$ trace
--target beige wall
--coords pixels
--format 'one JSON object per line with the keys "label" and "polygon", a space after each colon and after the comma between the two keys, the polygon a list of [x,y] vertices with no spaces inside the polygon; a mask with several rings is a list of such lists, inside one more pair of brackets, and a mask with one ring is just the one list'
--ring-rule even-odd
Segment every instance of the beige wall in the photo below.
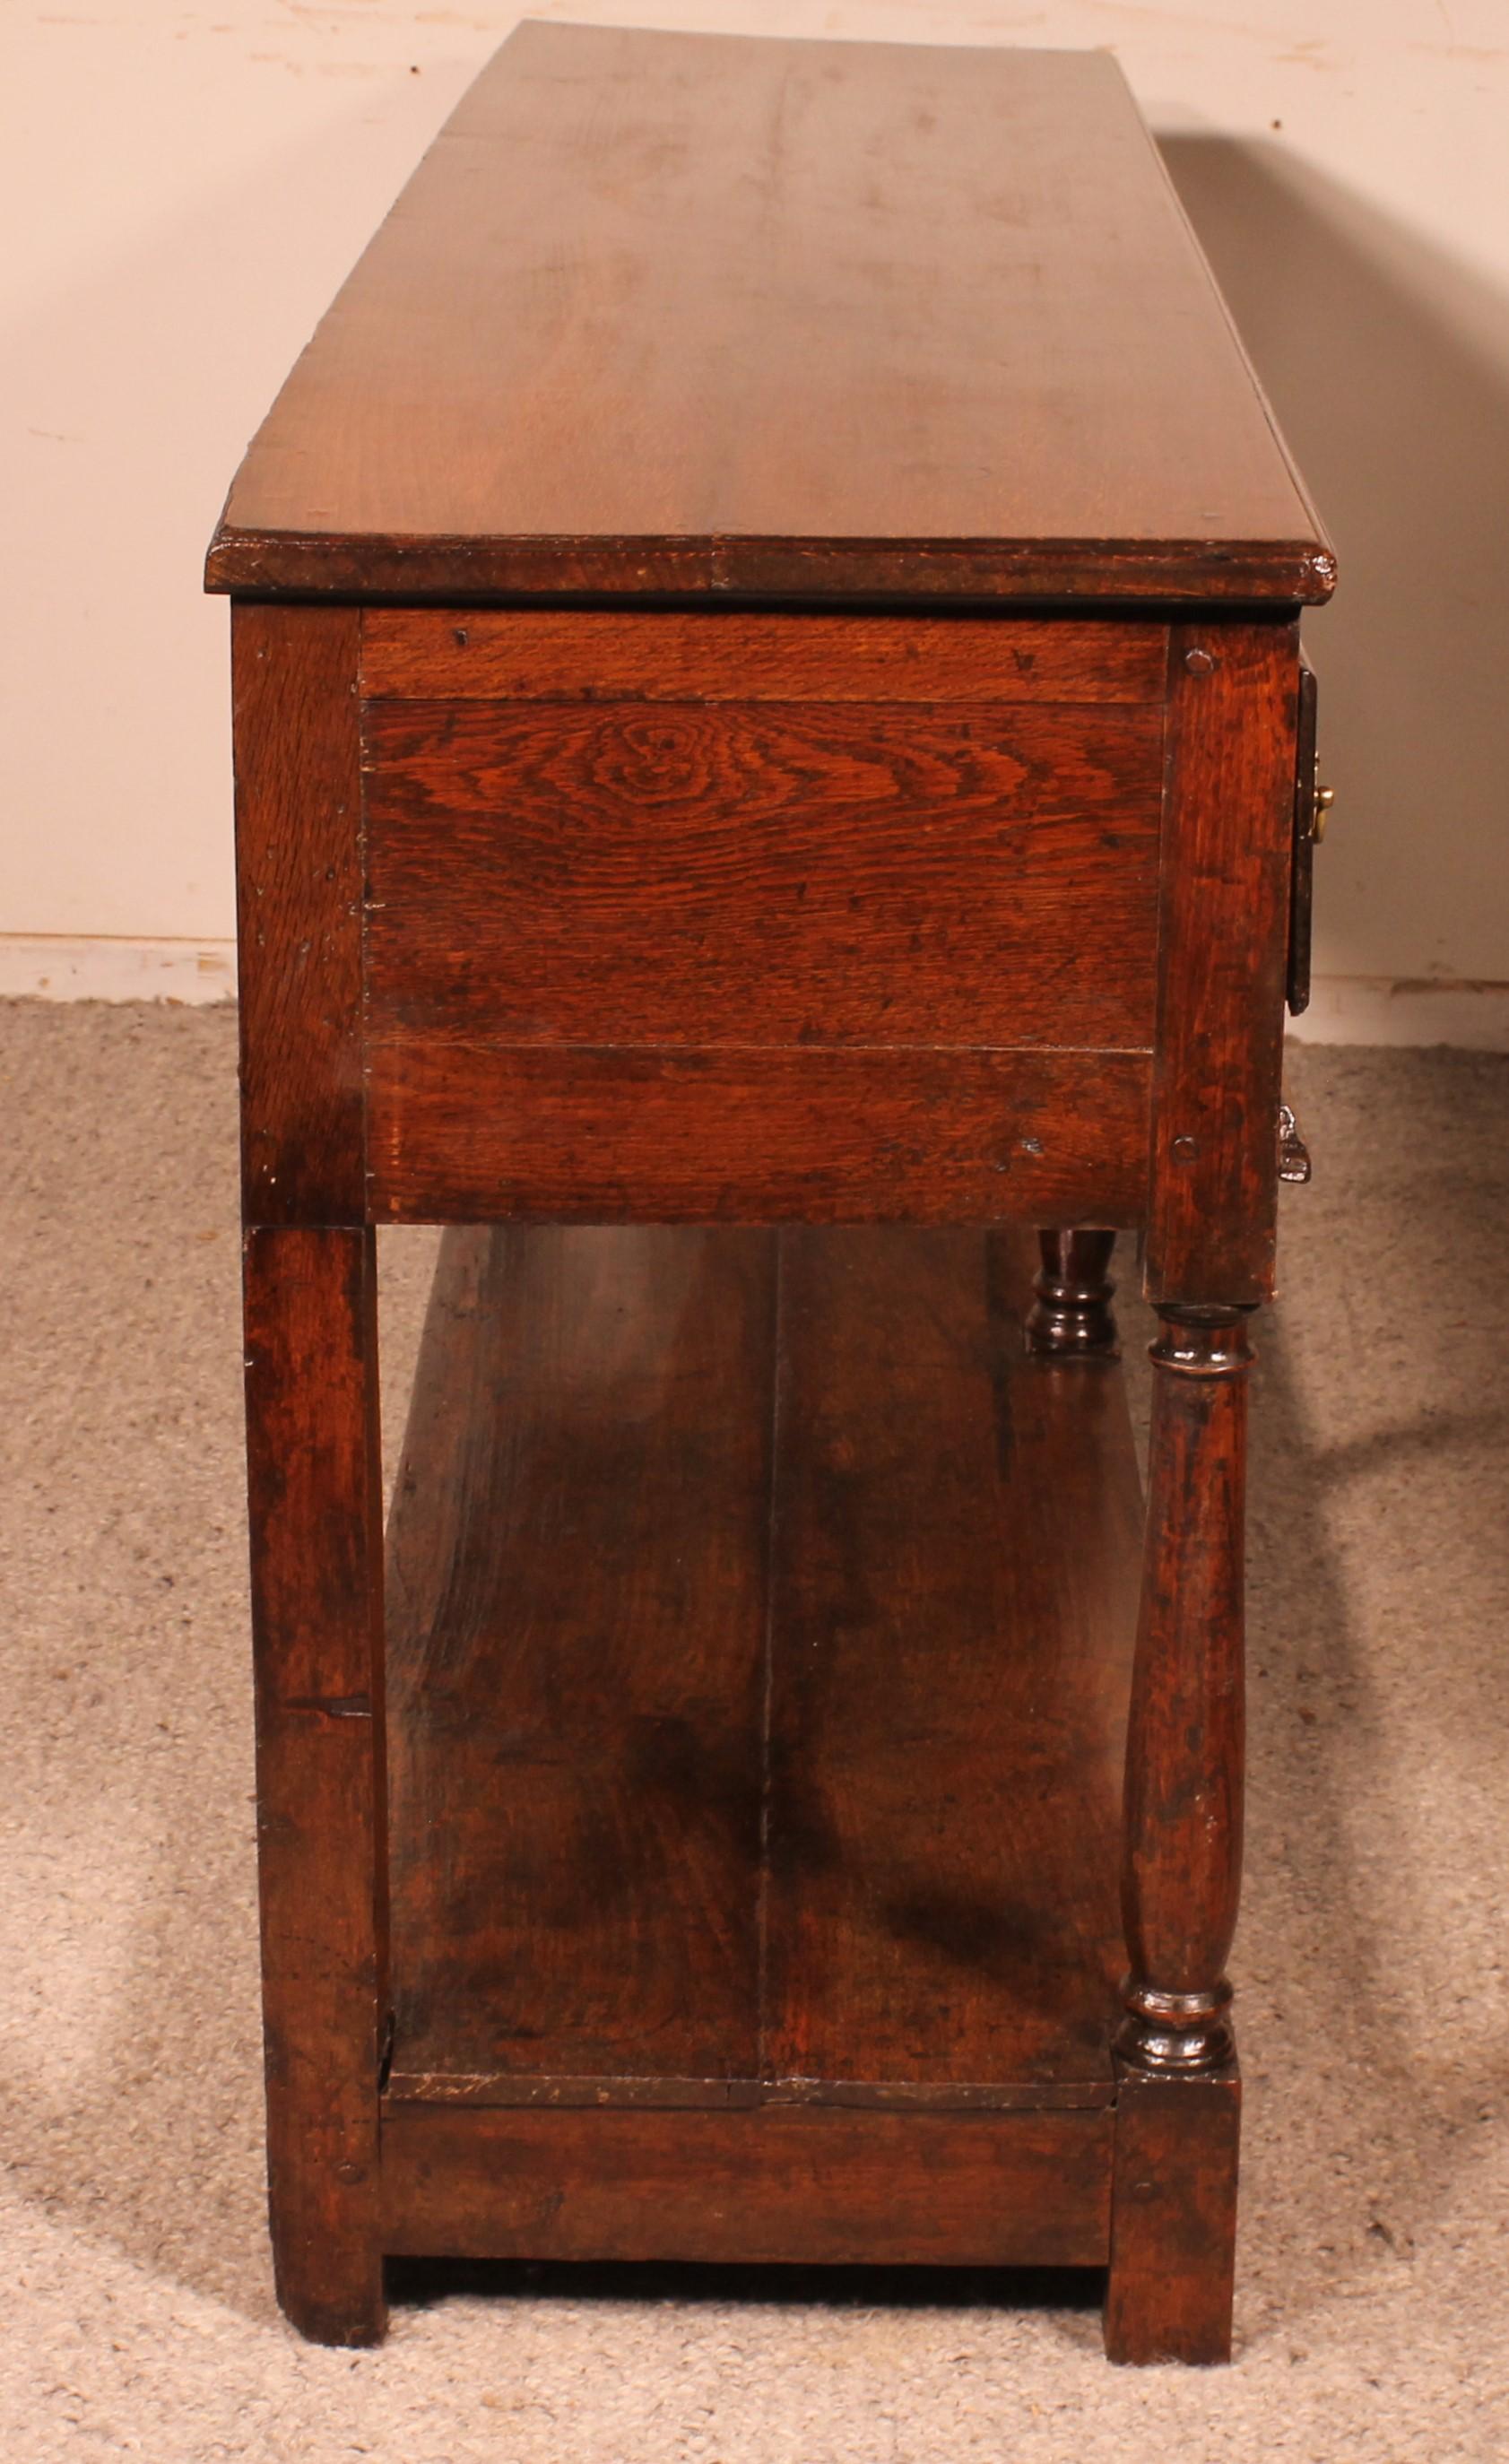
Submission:
{"label": "beige wall", "polygon": [[[0,860],[0,990],[213,993],[226,986],[231,914],[224,606],[198,596],[199,559],[234,462],[290,361],[425,143],[516,12],[488,0],[416,7],[371,0],[9,0],[3,27],[8,248],[0,264],[0,379],[8,408]],[[1503,0],[1229,0],[1220,5],[920,0],[643,0],[621,7],[574,4],[535,13],[790,33],[1111,46],[1143,100],[1341,551],[1343,592],[1306,629],[1322,680],[1326,765],[1342,800],[1323,863],[1316,1027],[1338,1035],[1509,1044],[1509,699],[1500,681],[1509,629],[1509,11]]]}

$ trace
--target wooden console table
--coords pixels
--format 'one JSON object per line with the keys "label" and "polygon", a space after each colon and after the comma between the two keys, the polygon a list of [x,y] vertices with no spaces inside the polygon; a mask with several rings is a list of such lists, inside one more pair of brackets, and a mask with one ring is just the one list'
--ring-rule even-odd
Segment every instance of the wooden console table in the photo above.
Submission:
{"label": "wooden console table", "polygon": [[[209,586],[233,595],[251,1477],[272,2211],[280,2299],[307,2334],[356,2343],[382,2333],[384,2255],[1061,2263],[1108,2268],[1107,2348],[1126,2360],[1228,2351],[1239,2094],[1224,1969],[1236,1909],[1242,1771],[1242,1495],[1248,1315],[1271,1290],[1285,967],[1301,973],[1311,820],[1300,735],[1299,606],[1328,595],[1334,564],[1118,73],[1105,55],[855,46],[525,25],[474,86],[328,315],[247,457],[209,554]],[[377,1426],[375,1226],[448,1224],[384,1553]],[[1146,1529],[1109,1312],[1114,1234],[1136,1231],[1161,1321]]]}

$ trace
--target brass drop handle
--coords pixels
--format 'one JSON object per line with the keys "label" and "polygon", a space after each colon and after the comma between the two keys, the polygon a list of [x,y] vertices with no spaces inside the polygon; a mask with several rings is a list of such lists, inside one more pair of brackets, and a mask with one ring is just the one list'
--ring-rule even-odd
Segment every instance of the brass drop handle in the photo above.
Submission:
{"label": "brass drop handle", "polygon": [[1319,844],[1324,839],[1327,818],[1335,801],[1336,791],[1333,787],[1317,784],[1314,791],[1310,836],[1315,844]]}
{"label": "brass drop handle", "polygon": [[1279,1177],[1281,1182],[1301,1185],[1310,1181],[1312,1166],[1308,1148],[1301,1133],[1293,1110],[1285,1103],[1279,1102],[1278,1124]]}

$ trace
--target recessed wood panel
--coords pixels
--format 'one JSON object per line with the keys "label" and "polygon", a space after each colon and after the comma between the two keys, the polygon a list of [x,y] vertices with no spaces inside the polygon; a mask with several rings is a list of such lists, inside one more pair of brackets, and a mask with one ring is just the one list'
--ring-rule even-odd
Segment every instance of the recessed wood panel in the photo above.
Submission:
{"label": "recessed wood panel", "polygon": [[739,1047],[753,1045],[933,1044],[1151,1048],[1155,1004],[1157,855],[1162,732],[1159,710],[871,706],[407,703],[368,704],[365,715],[368,1017],[371,1030],[485,1035],[501,1042]]}
{"label": "recessed wood panel", "polygon": [[467,1044],[433,1038],[379,1040],[368,1048],[368,1188],[373,1220],[398,1221],[901,1221],[1139,1223],[1146,1200],[1150,1062],[1147,1054],[886,1048],[669,1050]]}
{"label": "recessed wood panel", "polygon": [[362,620],[362,691],[372,698],[746,700],[1150,703],[1165,697],[1168,627],[1159,622],[1020,616],[938,617],[808,611],[799,616],[735,609],[694,613],[662,610],[487,608],[441,609],[368,608]]}

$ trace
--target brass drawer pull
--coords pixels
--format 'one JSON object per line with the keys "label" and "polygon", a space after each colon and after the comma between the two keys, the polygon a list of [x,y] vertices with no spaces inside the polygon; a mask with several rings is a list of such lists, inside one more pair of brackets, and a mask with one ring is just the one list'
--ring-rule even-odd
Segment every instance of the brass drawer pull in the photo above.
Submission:
{"label": "brass drawer pull", "polygon": [[1281,1183],[1307,1184],[1313,1176],[1309,1149],[1301,1133],[1293,1110],[1285,1103],[1279,1103],[1278,1123],[1279,1177]]}

